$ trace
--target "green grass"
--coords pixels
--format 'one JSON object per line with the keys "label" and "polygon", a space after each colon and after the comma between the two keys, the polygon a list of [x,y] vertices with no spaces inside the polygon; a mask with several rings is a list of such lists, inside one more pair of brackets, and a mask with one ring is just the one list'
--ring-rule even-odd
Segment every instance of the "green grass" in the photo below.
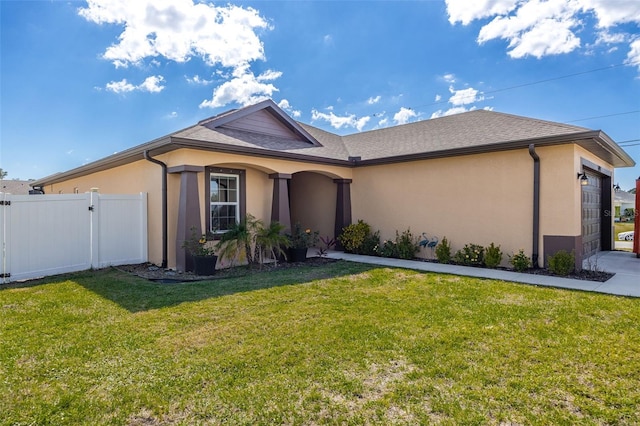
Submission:
{"label": "green grass", "polygon": [[339,262],[327,265],[262,273],[248,277],[175,285],[153,284],[114,270],[81,273],[25,285],[6,286],[0,292],[0,424],[112,424],[116,425],[205,424],[594,424],[639,424],[640,414],[640,300],[500,282]]}

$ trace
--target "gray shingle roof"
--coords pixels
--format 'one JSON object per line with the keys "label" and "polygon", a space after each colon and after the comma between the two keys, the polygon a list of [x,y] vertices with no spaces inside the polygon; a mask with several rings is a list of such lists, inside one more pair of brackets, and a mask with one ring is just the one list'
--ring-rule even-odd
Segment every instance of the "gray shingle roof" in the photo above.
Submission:
{"label": "gray shingle roof", "polygon": [[0,192],[8,193],[16,195],[27,195],[31,189],[30,185],[33,181],[15,180],[0,180]]}
{"label": "gray shingle roof", "polygon": [[344,136],[344,141],[352,155],[361,156],[363,161],[373,159],[446,151],[476,147],[485,147],[512,142],[583,133],[590,130],[585,128],[489,111],[483,110],[476,110],[469,112],[392,127]]}
{"label": "gray shingle roof", "polygon": [[[533,142],[537,146],[567,143],[576,143],[608,162],[616,167],[635,166],[633,159],[603,132],[576,126],[484,110],[477,110],[460,114],[342,136],[293,120],[272,101],[268,100],[240,109],[227,111],[214,117],[200,121],[198,124],[83,166],[33,182],[37,185],[49,184],[142,159],[145,150],[155,155],[184,147],[207,150],[286,158],[294,160],[347,165],[352,165],[351,157],[359,157],[360,165],[402,161],[522,148]],[[291,132],[284,137],[262,134],[251,127],[234,128],[228,124],[237,119],[246,119],[254,113],[263,110],[269,111],[274,119]],[[265,115],[261,115],[263,125]]]}

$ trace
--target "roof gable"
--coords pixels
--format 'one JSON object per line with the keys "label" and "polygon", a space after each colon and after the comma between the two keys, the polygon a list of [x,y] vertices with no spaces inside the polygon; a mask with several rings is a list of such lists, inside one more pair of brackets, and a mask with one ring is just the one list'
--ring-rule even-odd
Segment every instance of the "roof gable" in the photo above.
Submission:
{"label": "roof gable", "polygon": [[313,146],[322,146],[318,141],[295,121],[292,119],[271,100],[266,100],[257,104],[240,109],[227,112],[206,120],[201,121],[199,124],[212,130],[219,130],[223,129],[265,135],[288,140],[307,143]]}

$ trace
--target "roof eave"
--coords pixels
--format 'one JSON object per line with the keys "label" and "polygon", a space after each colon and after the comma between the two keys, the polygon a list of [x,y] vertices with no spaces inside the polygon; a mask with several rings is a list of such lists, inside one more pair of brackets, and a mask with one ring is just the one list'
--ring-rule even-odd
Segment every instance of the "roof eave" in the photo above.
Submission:
{"label": "roof eave", "polygon": [[171,146],[171,137],[167,136],[157,140],[125,150],[96,161],[86,164],[64,172],[59,172],[31,182],[31,187],[38,187],[57,183],[89,174],[102,171],[144,159],[144,151],[152,151],[155,155],[164,153],[172,150]]}
{"label": "roof eave", "polygon": [[[458,148],[436,151],[362,160],[356,163],[360,166],[378,165],[410,161],[468,155],[526,148],[531,144],[538,146],[548,146],[575,143],[592,152],[611,164],[615,167],[632,167],[636,163],[605,134],[600,131],[588,131],[577,133],[547,137],[526,139],[515,141],[508,141],[500,143]],[[599,149],[594,148],[595,144]]]}

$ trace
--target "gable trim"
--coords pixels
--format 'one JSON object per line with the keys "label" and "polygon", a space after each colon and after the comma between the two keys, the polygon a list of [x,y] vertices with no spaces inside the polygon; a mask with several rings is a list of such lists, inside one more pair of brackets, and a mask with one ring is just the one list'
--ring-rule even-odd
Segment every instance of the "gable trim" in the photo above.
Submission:
{"label": "gable trim", "polygon": [[259,103],[236,110],[208,120],[204,120],[198,123],[212,130],[255,113],[261,110],[266,110],[277,120],[287,128],[303,140],[314,146],[322,147],[322,144],[280,108],[270,99],[268,99]]}

